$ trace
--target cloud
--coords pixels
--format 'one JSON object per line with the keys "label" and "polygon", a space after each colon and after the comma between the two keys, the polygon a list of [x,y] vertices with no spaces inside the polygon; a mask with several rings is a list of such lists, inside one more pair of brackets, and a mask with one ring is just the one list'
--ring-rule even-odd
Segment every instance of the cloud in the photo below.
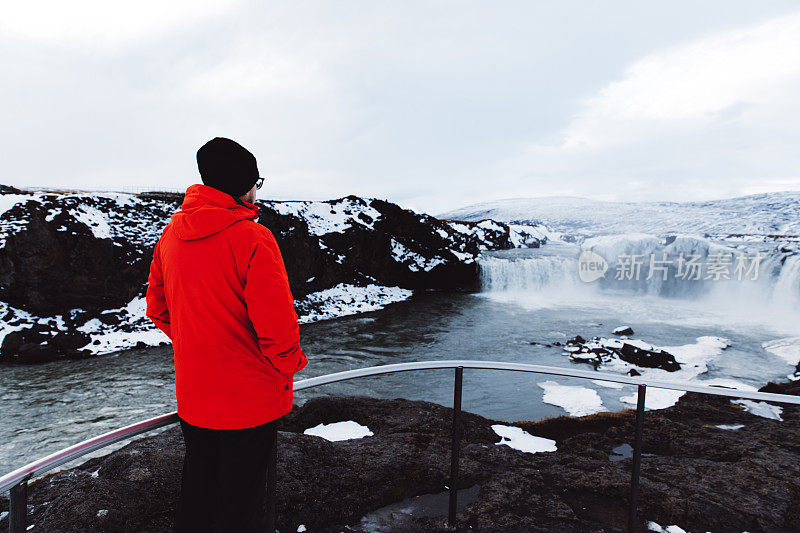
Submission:
{"label": "cloud", "polygon": [[564,126],[551,135],[533,141],[516,155],[497,163],[495,174],[510,177],[493,197],[546,196],[552,191],[574,190],[576,195],[613,200],[697,200],[794,189],[800,185],[800,152],[797,148],[800,128],[800,13],[794,13],[748,26],[714,32],[649,53],[631,63],[616,80],[609,81],[588,98],[582,98]]}
{"label": "cloud", "polygon": [[5,147],[0,184],[90,188],[153,187],[183,188],[197,179],[194,153],[201,144],[217,134],[234,138],[252,150],[269,180],[262,194],[276,198],[319,199],[355,194],[380,197],[433,213],[486,199],[514,196],[573,195],[651,199],[726,195],[759,187],[794,183],[800,164],[796,140],[800,134],[800,78],[797,74],[796,15],[774,19],[775,14],[797,6],[789,1],[710,0],[700,3],[684,0],[659,4],[622,0],[613,6],[585,0],[546,3],[518,0],[496,5],[477,2],[264,2],[260,0],[107,2],[80,0],[67,3],[22,2],[7,6],[0,21],[0,99],[0,143]]}
{"label": "cloud", "polygon": [[137,42],[192,23],[199,19],[220,15],[238,3],[234,0],[138,0],[134,2],[122,2],[103,0],[71,0],[67,1],[53,0],[48,1],[32,0],[4,3],[2,16],[0,20],[0,32],[22,39],[66,46],[102,45],[112,47]]}
{"label": "cloud", "polygon": [[274,97],[306,98],[323,96],[334,89],[333,83],[325,74],[320,60],[314,57],[304,56],[289,50],[275,51],[269,42],[246,40],[239,44],[231,54],[218,62],[195,73],[187,79],[185,90],[188,96],[209,99],[233,100],[256,97],[263,99]]}
{"label": "cloud", "polygon": [[794,99],[795,95],[780,91],[783,86],[800,79],[800,13],[778,18],[750,27],[722,32],[685,44],[654,53],[636,62],[627,69],[622,79],[609,84],[584,102],[584,108],[564,130],[562,149],[600,149],[658,136],[669,130],[686,126],[694,128],[760,113],[760,108],[773,108],[783,105],[774,96]]}

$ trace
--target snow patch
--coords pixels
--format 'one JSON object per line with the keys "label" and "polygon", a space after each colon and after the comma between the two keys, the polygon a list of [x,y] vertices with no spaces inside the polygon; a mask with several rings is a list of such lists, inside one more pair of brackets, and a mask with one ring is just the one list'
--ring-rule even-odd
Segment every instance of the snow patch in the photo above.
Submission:
{"label": "snow patch", "polygon": [[494,221],[489,219],[487,219],[478,223],[476,226],[477,227],[493,231],[497,231],[501,232],[504,231],[504,227],[500,225]]}
{"label": "snow patch", "polygon": [[426,258],[410,250],[401,243],[393,238],[391,238],[391,247],[393,260],[405,265],[411,270],[416,272],[421,270],[428,271],[440,264],[445,263],[444,259],[440,257]]}
{"label": "snow patch", "polygon": [[451,249],[449,250],[456,258],[465,263],[470,263],[475,261],[475,257],[471,254],[467,252],[463,252],[456,250]]}
{"label": "snow patch", "polygon": [[[24,328],[37,319],[34,316],[27,312],[10,306],[4,302],[0,302],[0,315],[7,318],[4,320],[0,321],[0,345],[7,334]],[[56,319],[61,321],[56,323],[60,325],[59,329],[63,329],[63,320],[59,315]],[[15,326],[8,324],[16,319],[20,319],[21,323]]]}
{"label": "snow patch", "polygon": [[[646,350],[663,350],[672,354],[681,365],[681,369],[671,372],[658,368],[639,367],[616,358],[601,365],[602,369],[626,375],[634,367],[644,379],[671,381],[699,382],[698,377],[708,371],[708,363],[730,346],[729,341],[725,338],[713,336],[700,336],[696,343],[678,346],[663,346],[659,347],[637,339],[622,340],[602,338],[594,342],[601,346],[620,348],[624,342]],[[646,409],[662,409],[674,405],[686,392],[648,387],[645,402]],[[710,380],[701,384],[729,386],[743,390],[751,390],[748,385],[732,381]],[[620,397],[621,402],[636,406],[637,394]]]}
{"label": "snow patch", "polygon": [[471,227],[465,224],[458,223],[454,222],[449,222],[450,227],[462,234],[471,235],[473,231]]}
{"label": "snow patch", "polygon": [[762,345],[765,350],[779,357],[791,365],[797,365],[800,361],[800,336],[793,336],[765,342]]}
{"label": "snow patch", "polygon": [[99,319],[95,318],[88,321],[81,326],[77,327],[76,329],[81,332],[86,333],[92,333],[100,331],[104,325]]}
{"label": "snow patch", "polygon": [[571,416],[584,416],[608,410],[603,405],[600,397],[595,390],[579,386],[572,386],[562,385],[554,381],[538,382],[538,386],[544,389],[543,402],[563,408]]}
{"label": "snow patch", "polygon": [[101,197],[110,199],[116,202],[119,207],[129,207],[135,205],[139,202],[139,198],[132,194],[127,193],[105,192],[96,192],[92,194],[97,197]]}
{"label": "snow patch", "polygon": [[113,236],[111,227],[105,214],[96,208],[86,204],[82,204],[76,208],[68,212],[78,221],[90,228],[96,238],[101,239],[109,239]]}
{"label": "snow patch", "polygon": [[506,445],[514,449],[529,453],[552,452],[557,450],[556,441],[531,435],[519,427],[496,424],[491,426],[495,433],[503,439],[499,442],[495,443],[497,445]]}
{"label": "snow patch", "polygon": [[7,194],[3,195],[0,195],[0,216],[18,204],[23,203],[28,201],[37,200],[36,196],[31,195],[19,194]]}
{"label": "snow patch", "polygon": [[736,431],[746,426],[743,425],[745,424],[722,424],[714,426],[720,429],[731,431]]}
{"label": "snow patch", "polygon": [[676,525],[672,525],[664,527],[662,527],[655,522],[651,521],[647,523],[648,530],[659,533],[687,533],[685,530]]}
{"label": "snow patch", "polygon": [[[662,409],[673,406],[686,392],[667,389],[663,389],[652,387],[647,387],[645,398],[645,409],[653,410]],[[621,402],[631,405],[637,405],[638,395],[635,393],[628,396],[624,396],[620,398]]]}
{"label": "snow patch", "polygon": [[105,310],[102,314],[114,314],[120,318],[120,323],[115,325],[107,325],[95,317],[76,329],[90,336],[90,342],[81,348],[95,354],[108,353],[133,347],[142,342],[149,346],[157,346],[163,342],[169,343],[170,339],[160,330],[156,328],[146,315],[146,297],[136,296],[125,306],[115,309]]}
{"label": "snow patch", "polygon": [[774,420],[783,421],[781,415],[782,411],[782,407],[769,404],[762,401],[756,401],[744,399],[740,399],[738,400],[731,400],[731,403],[742,406],[746,411],[754,415]]}
{"label": "snow patch", "polygon": [[304,434],[316,436],[323,438],[329,441],[338,441],[362,438],[368,436],[372,436],[373,432],[366,426],[361,425],[354,421],[345,421],[328,424],[322,423],[311,428],[305,429]]}
{"label": "snow patch", "polygon": [[312,293],[296,303],[296,308],[301,309],[303,316],[298,319],[298,323],[305,323],[337,317],[377,310],[389,304],[407,299],[414,294],[412,290],[395,287],[390,287],[373,284],[363,286],[341,283],[331,288]]}
{"label": "snow patch", "polygon": [[270,207],[279,213],[285,215],[292,215],[303,219],[307,222],[310,234],[320,236],[330,233],[340,233],[354,226],[361,226],[372,229],[375,221],[381,217],[381,213],[373,207],[348,198],[344,198],[337,201],[327,202],[319,201],[269,202]]}
{"label": "snow patch", "polygon": [[535,225],[509,224],[509,239],[515,247],[528,247],[552,240],[558,240],[545,226]]}
{"label": "snow patch", "polygon": [[[102,314],[112,314],[120,318],[120,323],[108,325],[97,318],[89,320],[75,329],[89,335],[90,343],[80,348],[94,355],[105,354],[135,347],[140,342],[152,347],[171,342],[169,338],[146,317],[146,298],[138,295],[123,307],[106,310]],[[342,283],[330,289],[313,293],[296,303],[296,309],[306,308],[308,312],[298,319],[298,323],[305,323],[381,309],[388,304],[404,300],[413,295],[413,291],[396,287],[389,287],[372,284],[363,287]],[[39,318],[19,309],[12,308],[4,302],[0,302],[0,317],[12,313],[5,321],[0,321],[0,343],[7,333],[27,327],[33,323],[47,321],[54,329],[65,330],[63,316]],[[20,325],[12,326],[7,323],[20,319]]]}
{"label": "snow patch", "polygon": [[163,342],[169,343],[170,339],[159,329],[153,327],[150,329],[146,329],[134,331],[121,331],[110,329],[106,331],[90,335],[92,341],[81,349],[91,351],[94,355],[113,352],[135,347],[137,343],[142,342],[149,346],[157,346]]}

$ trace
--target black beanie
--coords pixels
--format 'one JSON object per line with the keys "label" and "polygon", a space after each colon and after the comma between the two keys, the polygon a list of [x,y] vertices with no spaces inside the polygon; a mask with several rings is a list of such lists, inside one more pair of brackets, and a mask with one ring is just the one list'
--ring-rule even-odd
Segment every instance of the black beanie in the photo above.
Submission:
{"label": "black beanie", "polygon": [[216,137],[205,144],[198,150],[196,156],[198,168],[203,184],[229,194],[236,199],[249,191],[259,178],[259,174],[255,156],[244,147],[232,140],[221,137]]}

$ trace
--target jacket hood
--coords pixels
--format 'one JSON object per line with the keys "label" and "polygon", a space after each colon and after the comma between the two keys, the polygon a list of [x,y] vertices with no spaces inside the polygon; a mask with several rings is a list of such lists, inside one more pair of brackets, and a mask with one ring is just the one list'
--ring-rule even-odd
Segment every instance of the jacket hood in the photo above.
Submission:
{"label": "jacket hood", "polygon": [[259,214],[259,207],[246,201],[244,206],[239,204],[228,194],[203,184],[193,184],[187,188],[181,210],[171,215],[171,222],[176,236],[182,240],[193,240],[205,238],[225,229],[240,220],[253,219]]}

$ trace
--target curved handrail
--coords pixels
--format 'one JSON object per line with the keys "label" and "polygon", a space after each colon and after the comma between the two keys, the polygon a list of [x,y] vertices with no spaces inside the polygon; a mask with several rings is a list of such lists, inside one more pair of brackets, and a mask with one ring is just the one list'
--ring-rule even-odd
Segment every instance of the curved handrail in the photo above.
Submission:
{"label": "curved handrail", "polygon": [[294,390],[301,390],[335,382],[381,374],[430,369],[440,369],[461,367],[475,369],[517,371],[614,382],[631,385],[645,385],[649,387],[749,399],[800,405],[800,397],[791,395],[744,390],[720,387],[697,385],[690,383],[661,381],[597,371],[591,371],[533,364],[475,360],[440,360],[390,364],[345,371],[302,380],[294,383]]}
{"label": "curved handrail", "polygon": [[[800,405],[800,397],[789,395],[713,387],[684,383],[660,381],[603,372],[521,363],[473,360],[442,360],[401,363],[377,366],[339,372],[302,380],[295,382],[293,387],[296,391],[347,380],[370,376],[409,371],[455,368],[459,367],[475,369],[517,371],[607,381],[619,383],[731,397]],[[114,443],[151,430],[178,422],[177,412],[173,412],[135,423],[89,439],[51,454],[0,477],[0,492],[6,491],[20,482],[42,474],[70,461]]]}
{"label": "curved handrail", "polygon": [[35,477],[66,463],[89,453],[130,437],[178,422],[177,412],[173,412],[135,423],[86,440],[53,453],[17,469],[8,474],[0,477],[0,492],[6,491],[21,481]]}

